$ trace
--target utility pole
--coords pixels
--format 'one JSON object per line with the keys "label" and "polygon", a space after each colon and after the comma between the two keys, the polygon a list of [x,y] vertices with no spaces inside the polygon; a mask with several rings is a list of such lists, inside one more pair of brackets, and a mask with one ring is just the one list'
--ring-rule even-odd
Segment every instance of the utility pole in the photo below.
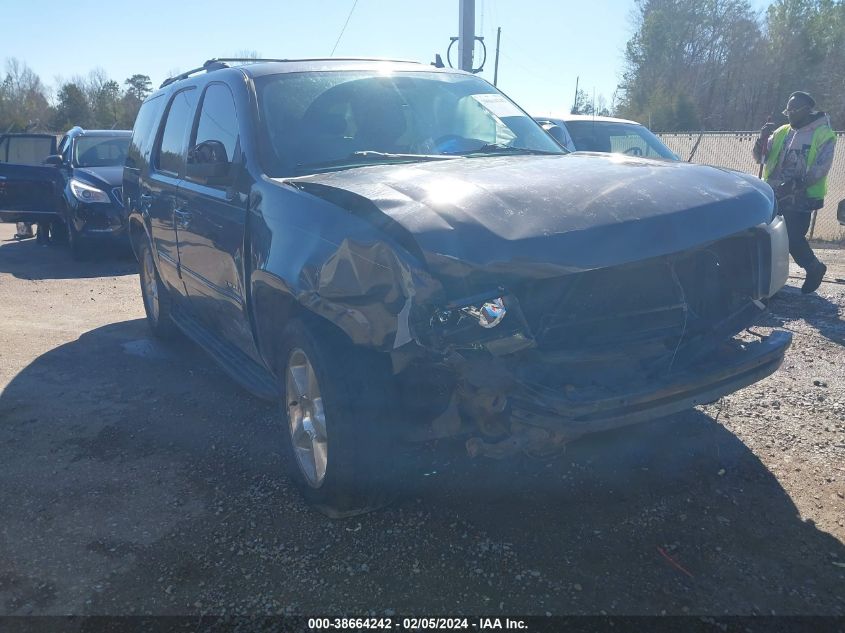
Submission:
{"label": "utility pole", "polygon": [[495,57],[494,72],[494,76],[493,85],[497,86],[498,71],[499,57],[500,44],[501,32],[501,27],[498,27],[497,31],[496,52]]}
{"label": "utility pole", "polygon": [[467,72],[472,72],[473,68],[473,54],[475,43],[475,0],[460,0],[459,9],[459,68]]}
{"label": "utility pole", "polygon": [[572,108],[571,109],[571,114],[577,114],[578,94],[579,81],[580,77],[576,75],[576,80],[575,95]]}

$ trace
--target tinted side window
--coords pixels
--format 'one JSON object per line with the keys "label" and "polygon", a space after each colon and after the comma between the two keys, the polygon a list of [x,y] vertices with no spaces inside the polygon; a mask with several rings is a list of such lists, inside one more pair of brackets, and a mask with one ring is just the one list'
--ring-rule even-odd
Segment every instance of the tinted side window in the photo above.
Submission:
{"label": "tinted side window", "polygon": [[154,129],[163,100],[160,95],[142,103],[133,128],[133,133],[127,157],[127,167],[138,167],[147,159],[153,144],[154,136]]}
{"label": "tinted side window", "polygon": [[184,143],[193,119],[194,109],[196,102],[196,91],[192,89],[187,89],[176,94],[171,103],[161,140],[156,168],[176,174],[180,173],[183,162]]}
{"label": "tinted side window", "polygon": [[198,145],[208,141],[219,141],[225,149],[227,162],[232,162],[235,156],[235,150],[238,138],[238,125],[233,98],[228,88],[221,84],[213,84],[208,87],[204,97],[194,145]]}
{"label": "tinted side window", "polygon": [[6,138],[3,150],[3,162],[7,162],[12,164],[29,165],[40,165],[45,158],[52,153],[54,139],[47,137],[21,136],[11,136]]}

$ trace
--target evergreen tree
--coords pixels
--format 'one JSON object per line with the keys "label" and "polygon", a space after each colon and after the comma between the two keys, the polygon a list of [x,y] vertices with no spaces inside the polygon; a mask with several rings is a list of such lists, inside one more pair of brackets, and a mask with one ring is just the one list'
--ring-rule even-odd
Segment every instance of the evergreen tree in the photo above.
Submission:
{"label": "evergreen tree", "polygon": [[64,130],[74,126],[91,127],[93,120],[92,111],[83,89],[77,83],[69,82],[61,86],[58,95],[58,101],[52,127],[56,130]]}

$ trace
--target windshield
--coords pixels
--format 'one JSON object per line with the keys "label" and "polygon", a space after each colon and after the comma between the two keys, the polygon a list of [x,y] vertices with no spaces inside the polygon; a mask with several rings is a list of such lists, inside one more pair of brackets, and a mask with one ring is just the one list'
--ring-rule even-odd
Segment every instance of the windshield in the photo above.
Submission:
{"label": "windshield", "polygon": [[76,139],[74,150],[74,165],[81,167],[95,167],[123,165],[126,157],[130,139],[129,135],[112,137],[108,136],[82,136]]}
{"label": "windshield", "polygon": [[620,153],[651,158],[662,158],[672,160],[678,160],[677,156],[670,150],[650,131],[645,127],[638,124],[601,121],[582,120],[580,121],[566,121],[565,124],[572,137],[576,150]]}
{"label": "windshield", "polygon": [[343,71],[277,74],[258,78],[256,83],[263,130],[262,163],[269,176],[288,176],[383,162],[400,162],[443,159],[449,156],[477,156],[495,154],[566,153],[531,118],[484,80],[466,75],[427,72],[380,73]]}

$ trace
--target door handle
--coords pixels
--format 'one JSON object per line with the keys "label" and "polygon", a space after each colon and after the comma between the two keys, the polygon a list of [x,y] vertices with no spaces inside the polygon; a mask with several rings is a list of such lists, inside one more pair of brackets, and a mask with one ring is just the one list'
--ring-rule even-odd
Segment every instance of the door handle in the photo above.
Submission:
{"label": "door handle", "polygon": [[183,228],[187,228],[191,221],[192,217],[192,213],[189,211],[180,209],[176,209],[174,213],[178,226]]}

